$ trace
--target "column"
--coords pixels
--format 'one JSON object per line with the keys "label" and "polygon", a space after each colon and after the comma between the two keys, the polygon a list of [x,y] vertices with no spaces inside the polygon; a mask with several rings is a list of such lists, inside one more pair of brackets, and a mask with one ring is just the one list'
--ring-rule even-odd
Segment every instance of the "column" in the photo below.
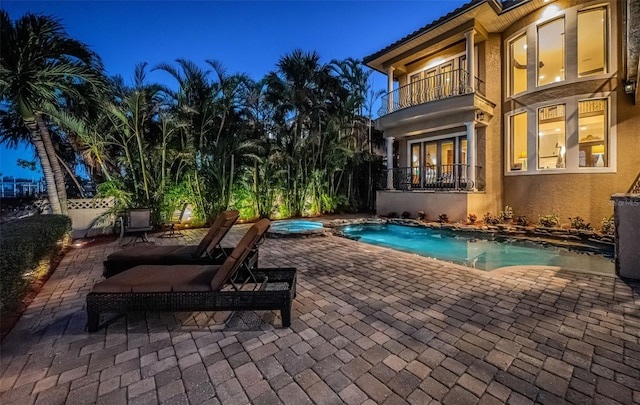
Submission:
{"label": "column", "polygon": [[466,69],[468,73],[466,86],[469,92],[475,92],[475,78],[476,74],[475,69],[476,64],[475,62],[474,41],[475,29],[470,30],[465,32],[466,44],[466,62],[467,64]]}
{"label": "column", "polygon": [[393,183],[393,149],[394,137],[386,137],[387,160],[387,190],[394,190]]}
{"label": "column", "polygon": [[467,162],[468,167],[467,172],[467,178],[473,182],[473,190],[476,190],[476,181],[477,149],[477,137],[475,125],[475,122],[466,122],[465,124],[467,128],[466,132],[467,134]]}
{"label": "column", "polygon": [[390,113],[394,111],[393,105],[394,107],[393,81],[393,77],[394,67],[390,66],[387,69],[388,82],[387,87],[387,113]]}

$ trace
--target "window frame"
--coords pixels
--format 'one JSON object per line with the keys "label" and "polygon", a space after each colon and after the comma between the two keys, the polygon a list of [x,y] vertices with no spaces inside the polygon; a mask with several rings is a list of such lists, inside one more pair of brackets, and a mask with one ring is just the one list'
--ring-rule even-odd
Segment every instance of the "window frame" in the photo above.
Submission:
{"label": "window frame", "polygon": [[[549,175],[562,174],[586,174],[617,173],[617,134],[616,124],[617,120],[616,111],[616,91],[587,94],[581,94],[540,102],[516,109],[503,115],[504,123],[504,141],[503,164],[505,176]],[[607,161],[608,167],[579,167],[579,130],[578,105],[579,101],[597,100],[598,99],[606,99],[607,105],[606,118],[608,125],[608,138],[606,144]],[[566,141],[565,168],[538,169],[538,125],[537,121],[538,109],[559,104],[565,104],[565,137]],[[510,117],[523,112],[527,113],[527,121],[528,171],[510,170],[510,161],[509,157],[511,132]]]}
{"label": "window frame", "polygon": [[[525,93],[529,90],[529,37],[527,31],[521,31],[509,39],[507,43],[509,58],[507,62],[508,66],[508,87],[507,91],[510,96],[513,96]],[[514,76],[513,71],[514,68],[512,62],[514,60],[512,46],[514,43],[521,39],[521,38],[525,38],[526,50],[526,77],[525,90],[514,93]]]}
{"label": "window frame", "polygon": [[[565,14],[561,14],[535,24],[535,80],[535,88],[537,89],[547,87],[551,85],[560,85],[566,83],[568,76],[567,72],[568,68],[567,57],[567,17]],[[558,81],[554,80],[544,84],[540,84],[540,63],[544,61],[540,61],[540,45],[539,34],[540,28],[554,23],[559,20],[562,20],[563,24],[563,37],[562,50],[563,54],[562,56],[563,60],[561,64],[563,71],[563,78]]]}
{"label": "window frame", "polygon": [[[618,34],[618,28],[613,19],[617,12],[617,7],[623,7],[615,2],[604,2],[600,0],[560,10],[553,15],[542,17],[513,32],[503,40],[503,46],[505,50],[502,55],[502,65],[505,73],[503,77],[503,94],[507,101],[555,87],[587,81],[613,78],[618,70],[618,50],[615,43],[615,39]],[[606,63],[607,67],[607,73],[588,76],[578,76],[577,45],[577,25],[578,13],[597,8],[606,8],[606,25],[607,39],[606,43],[607,53]],[[565,18],[565,79],[559,82],[553,82],[540,86],[538,84],[538,70],[537,66],[538,54],[538,44],[537,31],[538,27],[559,18]],[[527,91],[511,94],[510,52],[509,48],[510,42],[523,35],[527,36],[528,59],[529,63],[527,85]],[[535,69],[535,73],[530,72]]]}

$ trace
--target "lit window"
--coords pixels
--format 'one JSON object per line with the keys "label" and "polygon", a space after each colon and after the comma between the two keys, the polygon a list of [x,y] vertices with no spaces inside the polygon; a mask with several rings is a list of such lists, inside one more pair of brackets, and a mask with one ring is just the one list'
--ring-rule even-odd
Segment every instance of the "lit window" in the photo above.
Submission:
{"label": "lit window", "polygon": [[510,42],[510,70],[511,74],[510,81],[510,94],[516,94],[527,90],[527,38],[525,34]]}
{"label": "lit window", "polygon": [[607,151],[608,135],[607,102],[606,98],[593,100],[579,101],[578,106],[579,146],[579,167],[608,167]]}
{"label": "lit window", "polygon": [[538,85],[544,85],[565,80],[565,27],[564,18],[560,18],[545,24],[538,27]]}
{"label": "lit window", "polygon": [[517,114],[510,116],[510,151],[509,162],[511,170],[518,170],[527,171],[527,159],[528,155],[527,146],[527,112]]}
{"label": "lit window", "polygon": [[578,12],[578,50],[578,76],[586,76],[606,73],[607,47],[606,48],[607,28],[606,6],[599,8],[586,10]]}
{"label": "lit window", "polygon": [[565,114],[565,107],[563,103],[559,105],[549,106],[538,109],[538,169],[566,168],[566,163],[565,159],[566,149]]}

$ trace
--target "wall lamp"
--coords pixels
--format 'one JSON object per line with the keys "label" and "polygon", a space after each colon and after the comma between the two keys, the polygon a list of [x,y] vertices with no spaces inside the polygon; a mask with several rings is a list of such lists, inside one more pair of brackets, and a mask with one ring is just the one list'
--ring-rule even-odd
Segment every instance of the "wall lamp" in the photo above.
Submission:
{"label": "wall lamp", "polygon": [[485,116],[484,112],[480,111],[476,113],[476,119],[479,121],[484,121]]}
{"label": "wall lamp", "polygon": [[636,86],[636,82],[632,80],[627,80],[623,82],[624,84],[624,88],[625,94],[632,94],[635,92]]}

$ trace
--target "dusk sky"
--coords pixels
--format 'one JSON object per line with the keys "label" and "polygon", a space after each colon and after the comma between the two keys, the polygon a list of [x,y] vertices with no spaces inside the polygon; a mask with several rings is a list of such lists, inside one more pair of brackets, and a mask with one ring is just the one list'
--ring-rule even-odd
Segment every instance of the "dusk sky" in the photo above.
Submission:
{"label": "dusk sky", "polygon": [[[360,59],[383,48],[467,2],[463,0],[377,1],[198,1],[187,2],[167,1],[12,1],[2,0],[1,6],[14,21],[27,12],[52,15],[60,19],[72,38],[85,42],[100,55],[109,75],[122,75],[129,83],[136,63],[147,62],[151,68],[160,63],[171,63],[180,58],[191,60],[203,68],[207,59],[220,60],[229,73],[245,73],[257,80],[274,69],[279,58],[297,48],[318,52],[323,62],[351,57]],[[15,161],[19,158],[34,160],[33,152],[29,146],[10,151],[0,146],[0,172],[5,175],[39,179],[41,174],[18,168]],[[173,81],[166,72],[149,72],[148,80],[173,85]],[[386,87],[386,77],[375,72],[372,76],[375,89]]]}

